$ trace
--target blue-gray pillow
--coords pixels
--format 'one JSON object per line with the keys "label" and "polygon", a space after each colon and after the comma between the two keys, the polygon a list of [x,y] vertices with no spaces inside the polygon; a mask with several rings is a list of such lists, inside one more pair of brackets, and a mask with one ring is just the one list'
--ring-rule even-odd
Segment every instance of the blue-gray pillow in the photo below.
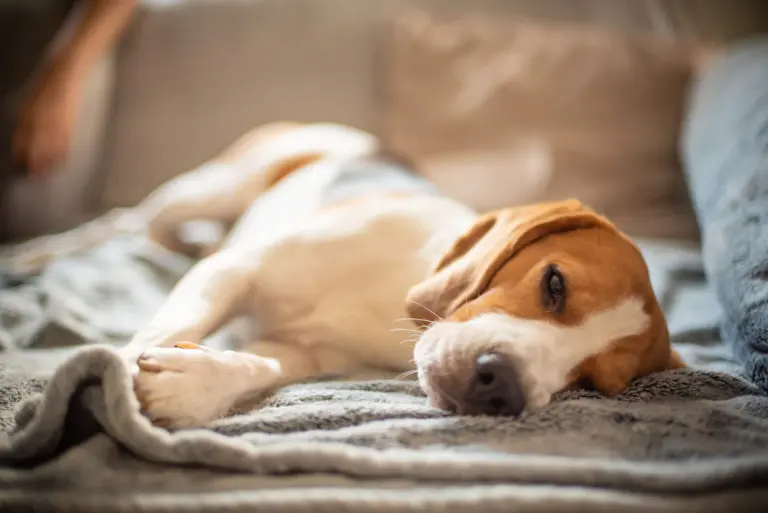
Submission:
{"label": "blue-gray pillow", "polygon": [[746,376],[768,391],[768,35],[737,42],[703,74],[693,88],[682,141],[683,164],[702,235],[704,266],[723,309],[722,337],[733,345],[735,353],[744,363]]}

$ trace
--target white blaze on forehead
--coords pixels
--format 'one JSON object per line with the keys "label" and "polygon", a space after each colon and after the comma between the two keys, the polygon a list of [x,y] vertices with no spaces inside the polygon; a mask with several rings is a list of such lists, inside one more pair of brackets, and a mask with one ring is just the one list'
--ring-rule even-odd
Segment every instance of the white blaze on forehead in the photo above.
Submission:
{"label": "white blaze on forehead", "polygon": [[585,359],[607,350],[615,340],[643,333],[650,326],[650,316],[644,311],[642,298],[632,296],[623,300],[613,307],[593,314],[577,326],[563,326],[548,321],[517,318],[505,314],[493,313],[482,315],[465,322],[439,322],[424,332],[414,354],[417,365],[422,367],[431,362],[453,357],[453,352],[476,356],[481,353],[493,351],[507,356],[514,362],[526,392],[528,404],[532,407],[539,407],[548,403],[552,394],[562,389],[570,372]]}

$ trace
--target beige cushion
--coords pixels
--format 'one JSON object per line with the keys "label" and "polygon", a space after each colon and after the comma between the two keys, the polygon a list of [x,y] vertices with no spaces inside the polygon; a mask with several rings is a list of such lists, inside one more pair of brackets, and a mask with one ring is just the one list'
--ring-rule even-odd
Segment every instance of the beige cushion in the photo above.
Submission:
{"label": "beige cushion", "polygon": [[260,124],[285,119],[300,121],[338,121],[371,130],[376,123],[374,78],[370,56],[374,54],[371,20],[376,14],[367,0],[307,0],[224,0],[146,1],[121,45],[114,105],[114,122],[105,157],[106,166],[101,202],[103,207],[134,205],[165,180],[193,168],[218,153],[248,130]]}
{"label": "beige cushion", "polygon": [[445,192],[483,210],[536,201],[576,197],[605,214],[633,235],[692,239],[698,235],[678,160],[677,147],[682,113],[695,50],[666,42],[581,26],[539,23],[521,19],[495,20],[478,17],[448,18],[411,10],[396,18],[390,35],[387,66],[385,138],[393,148],[414,160]]}

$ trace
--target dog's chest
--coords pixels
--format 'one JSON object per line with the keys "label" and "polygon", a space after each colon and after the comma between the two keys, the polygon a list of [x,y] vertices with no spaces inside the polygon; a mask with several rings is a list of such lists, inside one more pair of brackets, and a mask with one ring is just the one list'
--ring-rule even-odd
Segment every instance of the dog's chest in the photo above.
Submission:
{"label": "dog's chest", "polygon": [[[258,300],[253,307],[260,333],[265,339],[323,346],[333,346],[357,353],[355,358],[390,367],[398,367],[410,358],[410,349],[402,342],[404,333],[391,330],[402,326],[394,321],[405,317],[405,298],[409,288],[424,277],[433,263],[474,218],[474,213],[462,205],[436,194],[431,184],[405,170],[352,162],[349,167],[319,163],[291,176],[254,204],[239,228],[239,237],[249,243],[251,259],[258,262],[254,282],[258,284]],[[363,201],[353,200],[371,196]]]}

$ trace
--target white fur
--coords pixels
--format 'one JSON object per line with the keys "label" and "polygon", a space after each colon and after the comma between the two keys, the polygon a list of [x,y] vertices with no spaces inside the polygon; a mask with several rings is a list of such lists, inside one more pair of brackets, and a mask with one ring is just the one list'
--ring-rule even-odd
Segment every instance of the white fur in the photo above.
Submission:
{"label": "white fur", "polygon": [[[192,427],[208,423],[248,397],[289,383],[326,376],[350,376],[373,369],[401,372],[413,368],[413,343],[401,343],[409,336],[392,328],[416,328],[406,318],[405,301],[408,290],[427,276],[429,269],[476,219],[476,212],[449,198],[425,196],[369,199],[349,208],[323,209],[324,187],[333,181],[342,160],[367,155],[379,144],[370,134],[338,125],[322,124],[304,127],[264,143],[248,146],[236,159],[213,161],[162,186],[137,207],[113,219],[48,239],[10,257],[20,267],[41,265],[48,259],[102,240],[114,231],[137,232],[148,224],[150,237],[172,250],[181,248],[177,233],[181,223],[201,219],[236,223],[226,239],[184,276],[155,316],[122,351],[130,366],[143,354],[135,380],[137,393],[148,415],[169,427]],[[524,363],[531,404],[543,404],[563,383],[564,375],[582,358],[600,351],[613,339],[642,331],[647,319],[637,299],[632,299],[573,328],[559,328],[553,325],[492,314],[464,323],[438,323],[425,333],[422,341],[436,339],[448,348],[459,336],[473,341],[474,346],[494,344]],[[238,316],[249,322],[241,352],[174,348],[180,342],[203,343],[206,338]],[[269,176],[266,170],[290,157],[322,153],[324,158],[299,170],[268,190]],[[417,349],[416,362],[428,357]]]}
{"label": "white fur", "polygon": [[650,317],[644,310],[642,297],[628,297],[613,307],[590,315],[580,325],[568,327],[545,321],[515,318],[506,314],[494,313],[482,315],[465,322],[437,322],[425,331],[414,351],[415,361],[420,370],[420,376],[423,386],[428,386],[425,373],[430,369],[439,367],[440,360],[456,359],[458,352],[466,365],[472,365],[477,356],[486,352],[495,352],[507,355],[515,365],[523,383],[529,408],[538,408],[549,403],[551,395],[565,387],[568,374],[585,359],[605,351],[615,340],[641,333],[649,327]]}
{"label": "white fur", "polygon": [[[237,221],[259,196],[267,190],[265,169],[296,156],[322,154],[328,161],[352,158],[374,152],[378,147],[378,139],[367,132],[331,123],[317,123],[303,126],[292,131],[286,136],[273,138],[251,146],[235,160],[214,160],[203,164],[161,185],[136,207],[131,209],[116,209],[103,216],[67,232],[37,238],[22,244],[0,247],[0,264],[8,270],[22,274],[38,272],[53,259],[73,254],[93,246],[118,233],[140,234],[148,225],[149,237],[171,250],[189,253],[192,249],[178,239],[176,232],[184,222],[204,219],[231,223]],[[251,233],[252,224],[240,222],[242,229]],[[270,219],[266,226],[280,224],[280,218]],[[301,205],[285,203],[285,211]]]}
{"label": "white fur", "polygon": [[238,315],[254,321],[246,338],[254,342],[242,348],[250,353],[274,358],[280,371],[277,380],[253,380],[248,387],[243,387],[242,372],[233,370],[234,383],[221,378],[216,385],[222,389],[205,397],[214,404],[203,409],[199,393],[220,369],[223,363],[209,352],[199,354],[184,369],[164,379],[145,378],[140,371],[137,382],[149,400],[144,403],[150,416],[162,416],[166,425],[179,428],[200,425],[220,415],[244,397],[266,391],[269,387],[327,375],[346,376],[373,368],[401,372],[412,368],[413,345],[402,343],[407,336],[392,328],[415,326],[409,322],[395,322],[406,317],[405,298],[410,287],[425,277],[430,267],[474,221],[475,212],[448,198],[423,196],[395,199],[385,197],[360,203],[353,208],[321,209],[323,187],[339,170],[337,157],[328,157],[293,174],[259,197],[242,216],[219,251],[195,265],[182,279],[148,327],[140,331],[123,351],[130,362],[152,348],[165,347],[161,360],[171,366],[186,362],[181,353],[198,350],[172,348],[179,342],[203,343],[204,338]]}
{"label": "white fur", "polygon": [[134,388],[139,399],[148,406],[148,413],[153,421],[173,427],[192,427],[199,426],[226,414],[244,394],[255,389],[266,390],[278,381],[280,374],[280,364],[273,359],[229,351],[219,352],[204,348],[199,350],[154,347],[147,350],[142,357],[142,370],[136,374]]}

